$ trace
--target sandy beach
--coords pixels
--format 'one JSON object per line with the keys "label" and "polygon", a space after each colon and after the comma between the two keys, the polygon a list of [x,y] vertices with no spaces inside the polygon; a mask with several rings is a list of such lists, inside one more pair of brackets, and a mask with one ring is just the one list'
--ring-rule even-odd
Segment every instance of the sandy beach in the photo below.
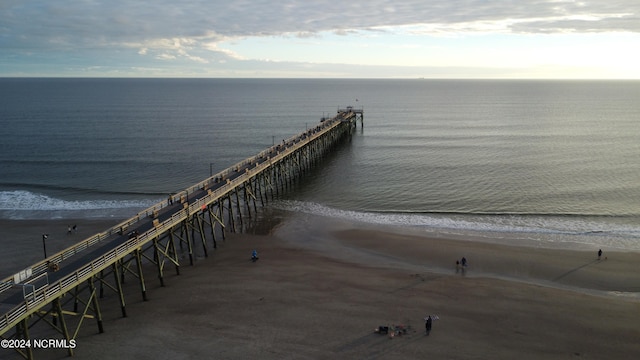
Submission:
{"label": "sandy beach", "polygon": [[[10,220],[0,219],[0,245],[2,249],[0,256],[0,278],[4,279],[32,264],[44,260],[44,251],[46,245],[46,252],[49,257],[62,250],[97,233],[104,231],[122,221],[118,219],[75,219],[53,220]],[[44,246],[42,238],[43,233],[48,235]],[[72,230],[70,234],[68,231],[70,226]],[[72,229],[75,224],[75,231]]]}
{"label": "sandy beach", "polygon": [[[85,322],[78,337],[74,358],[81,359],[363,359],[401,358],[406,359],[629,359],[640,357],[640,276],[636,270],[639,254],[606,252],[600,261],[594,252],[518,247],[407,234],[393,229],[348,225],[312,237],[330,239],[330,245],[319,248],[296,243],[276,230],[264,235],[230,234],[222,245],[207,258],[198,258],[193,267],[184,262],[179,276],[167,269],[164,288],[150,270],[147,274],[148,300],[144,303],[134,280],[129,281],[126,296],[128,317],[122,319],[115,294],[110,292],[101,300],[105,332],[99,335],[94,321]],[[406,331],[393,338],[373,331],[379,326],[401,325]],[[37,359],[67,358],[64,350],[44,350],[36,352]],[[96,222],[79,225],[85,231],[101,231],[108,222]],[[424,319],[428,314],[437,316],[430,335],[426,336]],[[468,268],[456,270],[455,261],[463,255],[469,260]],[[252,264],[249,258],[252,249],[259,249],[260,260]],[[18,356],[1,349],[3,355]]]}

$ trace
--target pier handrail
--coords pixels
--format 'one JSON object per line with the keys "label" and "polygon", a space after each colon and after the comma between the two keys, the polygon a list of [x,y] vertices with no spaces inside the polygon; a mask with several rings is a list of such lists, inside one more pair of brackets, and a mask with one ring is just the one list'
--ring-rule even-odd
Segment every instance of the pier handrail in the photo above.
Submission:
{"label": "pier handrail", "polygon": [[[163,200],[139,212],[134,216],[119,223],[111,227],[105,231],[94,235],[56,253],[38,262],[31,266],[32,273],[32,277],[37,276],[47,271],[49,262],[54,263],[60,263],[104,240],[115,234],[123,234],[127,229],[145,219],[149,218],[169,205],[169,201]],[[249,164],[259,162],[259,160],[267,158],[269,154],[277,153],[282,145],[278,144],[272,146],[249,158],[247,158],[213,175],[208,178],[185,189],[169,196],[171,202],[179,200],[183,195],[186,196],[203,188],[211,185],[217,179],[225,179],[236,170],[238,170]],[[322,122],[311,130],[307,129],[304,133],[296,134],[282,141],[286,145],[291,144],[295,144],[305,137],[309,136],[309,140],[314,139],[318,133],[315,129],[321,130],[331,128],[340,121],[339,119],[345,115],[347,110],[339,109],[338,113],[335,117]],[[15,284],[14,279],[14,274],[0,281],[0,294],[9,289]]]}
{"label": "pier handrail", "polygon": [[[280,151],[280,145],[271,147],[252,157],[244,160],[178,193],[171,196],[171,200],[203,189],[218,179],[243,168],[246,170],[233,179],[227,179],[219,188],[207,192],[203,197],[196,199],[185,208],[178,210],[169,218],[137,236],[132,237],[116,247],[106,251],[89,262],[79,267],[75,271],[52,283],[34,290],[33,295],[0,317],[0,332],[9,325],[42,303],[61,294],[114,263],[131,252],[132,249],[138,249],[161,234],[179,224],[191,215],[223,197],[237,186],[249,180],[257,174],[288,156],[307,144],[315,140],[340,124],[345,118],[344,113],[340,113],[333,118],[323,122],[312,130],[296,135],[284,140],[284,148]],[[67,259],[114,234],[124,235],[124,231],[131,225],[151,216],[168,205],[168,201],[162,201],[139,213],[135,216],[114,226],[106,231],[95,235],[44,260],[32,266],[33,274],[29,280],[47,273],[48,268],[46,264],[50,261],[60,261]],[[13,285],[13,278],[8,278],[7,281],[0,282],[0,293]],[[254,168],[246,165],[257,164]],[[274,154],[275,150],[275,154],[272,158],[266,154]]]}

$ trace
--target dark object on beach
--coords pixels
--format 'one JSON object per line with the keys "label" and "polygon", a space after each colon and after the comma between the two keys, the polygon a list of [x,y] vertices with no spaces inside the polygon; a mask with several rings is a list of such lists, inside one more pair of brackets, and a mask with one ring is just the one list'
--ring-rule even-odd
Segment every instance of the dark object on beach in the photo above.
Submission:
{"label": "dark object on beach", "polygon": [[431,316],[428,316],[428,317],[425,324],[426,331],[426,335],[429,335],[432,328],[432,321],[433,321]]}
{"label": "dark object on beach", "polygon": [[599,249],[598,254],[598,260],[600,260],[603,252],[601,251],[603,250]]}
{"label": "dark object on beach", "polygon": [[381,334],[388,334],[389,328],[388,326],[379,326],[377,330],[378,333]]}
{"label": "dark object on beach", "polygon": [[252,262],[256,262],[259,258],[256,250],[253,250],[252,254],[251,259]]}
{"label": "dark object on beach", "polygon": [[461,262],[462,266],[465,267],[467,266],[467,261],[465,257],[462,257]]}

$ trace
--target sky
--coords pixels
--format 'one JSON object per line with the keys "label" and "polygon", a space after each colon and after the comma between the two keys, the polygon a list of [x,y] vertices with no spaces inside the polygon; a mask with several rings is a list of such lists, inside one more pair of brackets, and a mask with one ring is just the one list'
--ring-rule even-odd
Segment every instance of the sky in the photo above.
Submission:
{"label": "sky", "polygon": [[397,0],[393,1],[373,0],[221,0],[0,0],[0,77],[213,77],[236,78],[471,78],[596,79],[640,79],[640,0]]}

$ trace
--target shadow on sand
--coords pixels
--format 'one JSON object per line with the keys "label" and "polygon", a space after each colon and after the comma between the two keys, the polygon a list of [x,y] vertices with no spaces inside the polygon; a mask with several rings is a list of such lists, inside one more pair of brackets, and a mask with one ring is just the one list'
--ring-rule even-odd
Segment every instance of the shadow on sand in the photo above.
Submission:
{"label": "shadow on sand", "polygon": [[591,261],[581,266],[580,266],[568,271],[565,273],[557,277],[552,280],[554,282],[558,281],[570,275],[575,272],[586,267],[594,264],[599,262],[601,260],[596,260],[598,259]]}

